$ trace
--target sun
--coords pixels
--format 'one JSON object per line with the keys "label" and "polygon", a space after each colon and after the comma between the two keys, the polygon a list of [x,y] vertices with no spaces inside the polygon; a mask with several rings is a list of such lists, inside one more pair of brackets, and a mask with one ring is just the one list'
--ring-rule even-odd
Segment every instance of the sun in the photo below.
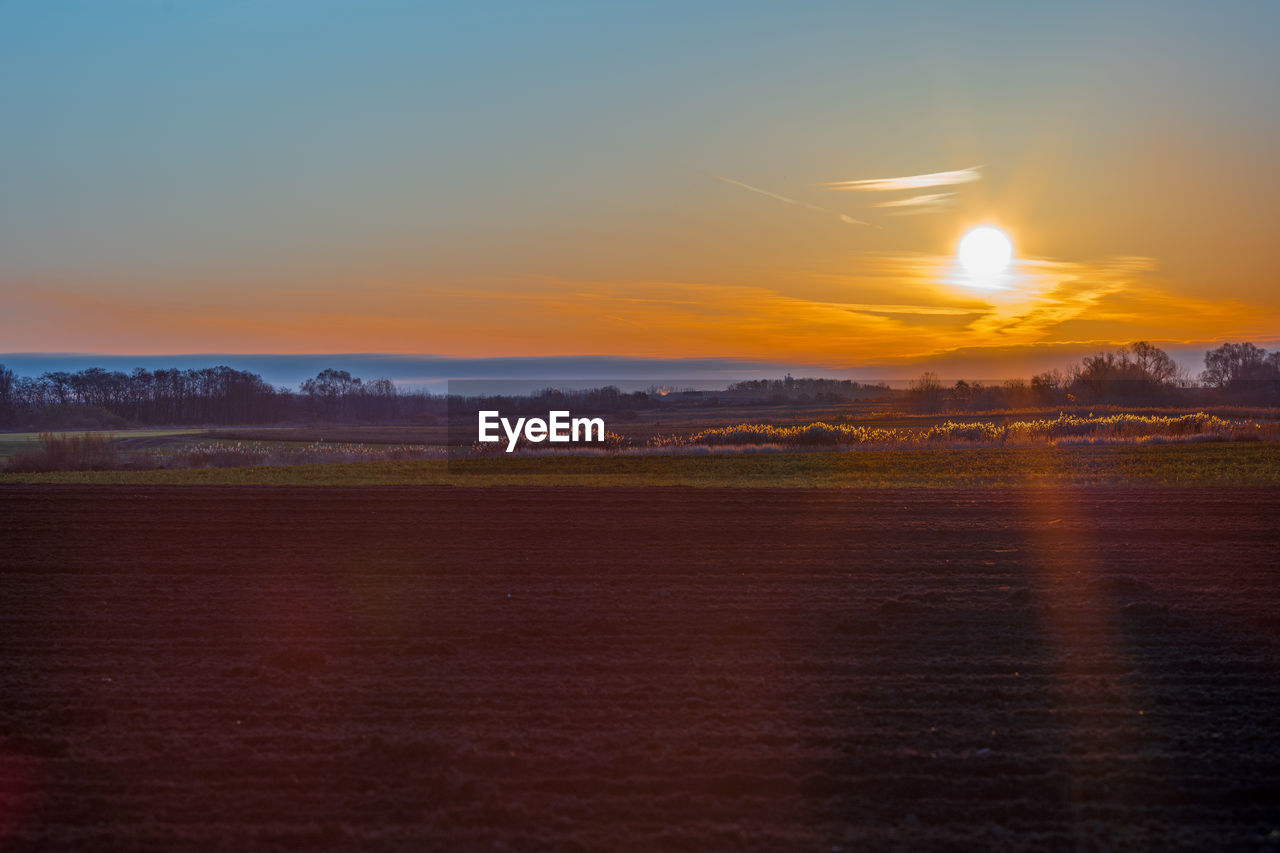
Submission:
{"label": "sun", "polygon": [[993,278],[1003,272],[1010,264],[1013,254],[1012,242],[1004,232],[994,226],[979,226],[968,231],[961,239],[958,246],[958,259],[963,268],[974,278],[983,279]]}

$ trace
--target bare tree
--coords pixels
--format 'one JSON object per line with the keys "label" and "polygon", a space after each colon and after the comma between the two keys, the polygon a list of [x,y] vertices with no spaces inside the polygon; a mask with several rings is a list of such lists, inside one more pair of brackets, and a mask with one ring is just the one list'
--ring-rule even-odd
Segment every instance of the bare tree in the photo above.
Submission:
{"label": "bare tree", "polygon": [[941,410],[945,392],[944,387],[936,373],[927,370],[916,380],[912,382],[908,392],[908,398],[914,410],[921,412],[936,412]]}
{"label": "bare tree", "polygon": [[1131,356],[1141,380],[1158,385],[1170,385],[1178,379],[1181,372],[1174,360],[1159,348],[1145,341],[1139,341],[1130,345],[1127,349]]}
{"label": "bare tree", "polygon": [[0,425],[6,426],[11,424],[13,415],[16,408],[16,377],[13,371],[0,364]]}
{"label": "bare tree", "polygon": [[1225,343],[1205,354],[1205,369],[1201,374],[1202,381],[1214,387],[1223,388],[1243,381],[1272,379],[1276,378],[1280,363],[1277,353],[1268,356],[1267,351],[1249,342],[1236,343]]}
{"label": "bare tree", "polygon": [[1071,367],[1068,372],[1070,390],[1075,394],[1100,400],[1113,399],[1152,398],[1163,394],[1172,387],[1179,374],[1178,365],[1162,350],[1146,341],[1139,341],[1113,352],[1105,352],[1085,357],[1079,365]]}

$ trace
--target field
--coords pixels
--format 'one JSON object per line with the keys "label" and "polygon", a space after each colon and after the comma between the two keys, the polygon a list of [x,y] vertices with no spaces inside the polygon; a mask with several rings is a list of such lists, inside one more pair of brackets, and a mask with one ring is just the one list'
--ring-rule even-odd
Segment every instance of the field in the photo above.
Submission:
{"label": "field", "polygon": [[[765,423],[786,428],[818,421],[885,429],[926,429],[949,421],[961,423],[989,422],[997,424],[1012,420],[1052,419],[1062,414],[1089,417],[1121,414],[1175,417],[1203,411],[1227,419],[1249,419],[1273,423],[1280,419],[1280,411],[1275,408],[1216,406],[1188,408],[1118,406],[1110,405],[1081,406],[1075,405],[1007,411],[959,412],[924,414],[903,412],[899,401],[844,401],[837,403],[746,403],[727,401],[719,405],[683,405],[651,408],[629,413],[616,413],[605,416],[608,430],[623,436],[638,446],[657,439],[686,438],[701,431],[740,423]],[[450,433],[447,422],[434,425],[366,426],[320,425],[285,427],[243,427],[214,429],[209,432],[211,438],[248,441],[347,442],[366,444],[447,444]],[[455,422],[464,436],[474,435],[475,417],[465,416]]]}
{"label": "field", "polygon": [[594,488],[57,486],[12,484],[0,488],[6,543],[0,554],[0,847],[7,849],[809,849],[1280,849],[1280,623],[1276,615],[1280,487],[1151,487],[786,489]]}
{"label": "field", "polygon": [[[94,431],[120,438],[133,443],[151,442],[162,439],[170,439],[187,436],[193,436],[205,433],[204,429],[131,429],[122,431]],[[28,450],[40,446],[40,432],[0,432],[0,461],[24,450]],[[56,432],[60,435],[81,435],[91,431],[73,430]]]}
{"label": "field", "polygon": [[[1095,482],[1108,480],[1186,483],[1268,483],[1276,479],[1275,448],[1280,446],[1280,411],[1223,407],[1209,411],[1184,409],[1032,410],[931,414],[882,411],[880,402],[696,405],[616,414],[606,445],[555,446],[522,440],[514,456],[502,452],[505,443],[477,444],[473,415],[461,415],[452,423],[405,425],[316,424],[291,426],[81,431],[48,434],[0,432],[0,482],[347,485],[400,484],[527,484],[770,485],[815,486]],[[786,458],[702,461],[686,459],[572,459],[601,455],[619,456],[787,453]],[[1255,451],[1236,448],[1145,453],[1150,445],[1262,443],[1269,447]],[[838,450],[877,451],[880,457],[810,459],[792,451]],[[1072,447],[1127,444],[1119,454],[1073,452]],[[1072,470],[1080,460],[1099,462],[1080,472]]]}
{"label": "field", "polygon": [[239,485],[315,486],[432,485],[477,486],[672,486],[773,488],[1072,486],[1181,485],[1280,486],[1280,442],[1214,442],[1201,444],[1083,445],[1060,447],[988,447],[838,451],[740,452],[667,455],[495,456],[490,458],[196,469],[77,471],[24,474],[0,472],[0,484]]}

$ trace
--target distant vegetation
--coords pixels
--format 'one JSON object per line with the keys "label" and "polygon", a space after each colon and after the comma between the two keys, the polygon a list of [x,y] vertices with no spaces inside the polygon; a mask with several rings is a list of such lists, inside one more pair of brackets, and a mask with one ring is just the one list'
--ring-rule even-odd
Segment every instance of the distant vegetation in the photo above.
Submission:
{"label": "distant vegetation", "polygon": [[893,391],[884,383],[870,384],[853,381],[822,378],[805,378],[793,379],[790,375],[780,380],[747,380],[729,386],[724,396],[729,399],[747,399],[759,402],[789,402],[802,398],[814,402],[837,402],[853,400],[870,400],[891,398]]}
{"label": "distant vegetation", "polygon": [[0,364],[0,427],[39,429],[118,429],[134,424],[257,424],[304,420],[392,420],[420,417],[442,406],[428,395],[401,393],[387,379],[364,382],[344,371],[326,370],[303,383],[298,391],[273,387],[256,374],[223,366],[199,369],[150,371],[139,368],[129,373],[92,368],[76,372],[47,372],[38,377],[18,377]]}
{"label": "distant vegetation", "polygon": [[1229,404],[1238,405],[1280,405],[1280,351],[1270,353],[1250,343],[1226,344],[1205,353],[1205,368],[1195,380],[1182,375],[1174,361],[1162,349],[1141,340],[1114,352],[1100,352],[1066,369],[1039,373],[1029,380],[1008,380],[996,386],[958,381],[951,385],[943,384],[935,374],[926,372],[907,391],[908,408],[918,412],[1013,410],[1022,408],[1084,404],[1198,406]]}
{"label": "distant vegetation", "polygon": [[517,416],[561,407],[580,414],[609,414],[611,424],[635,421],[645,412],[700,408],[864,402],[884,402],[886,409],[921,413],[1009,411],[1095,405],[1158,406],[1191,409],[1222,405],[1280,406],[1280,355],[1247,343],[1227,343],[1205,354],[1205,369],[1194,379],[1184,377],[1167,353],[1144,341],[1114,351],[1097,353],[1068,368],[992,385],[962,380],[947,384],[928,372],[907,389],[835,379],[793,378],[742,381],[716,392],[660,388],[626,393],[613,386],[568,392],[549,388],[531,395],[447,397],[397,389],[389,379],[363,380],[341,370],[326,369],[294,389],[273,387],[257,374],[221,366],[199,369],[112,371],[96,368],[21,378],[0,364],[0,428],[33,430],[118,429],[139,425],[239,425],[296,423],[437,425],[471,416],[480,408],[496,408]]}

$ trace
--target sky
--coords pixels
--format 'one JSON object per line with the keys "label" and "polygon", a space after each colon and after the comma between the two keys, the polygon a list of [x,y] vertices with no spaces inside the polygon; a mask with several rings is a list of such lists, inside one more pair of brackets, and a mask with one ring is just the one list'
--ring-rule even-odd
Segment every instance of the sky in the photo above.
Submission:
{"label": "sky", "polygon": [[[194,354],[415,353],[462,359],[541,357],[744,360],[842,370],[945,365],[950,375],[1022,375],[1142,338],[1187,353],[1237,339],[1271,346],[1280,336],[1280,265],[1272,240],[1280,214],[1280,5],[1273,3],[971,3],[353,2],[265,0],[0,0],[0,353]],[[975,281],[955,260],[961,235],[982,224],[999,226],[1013,242],[1014,262],[995,280]]]}

